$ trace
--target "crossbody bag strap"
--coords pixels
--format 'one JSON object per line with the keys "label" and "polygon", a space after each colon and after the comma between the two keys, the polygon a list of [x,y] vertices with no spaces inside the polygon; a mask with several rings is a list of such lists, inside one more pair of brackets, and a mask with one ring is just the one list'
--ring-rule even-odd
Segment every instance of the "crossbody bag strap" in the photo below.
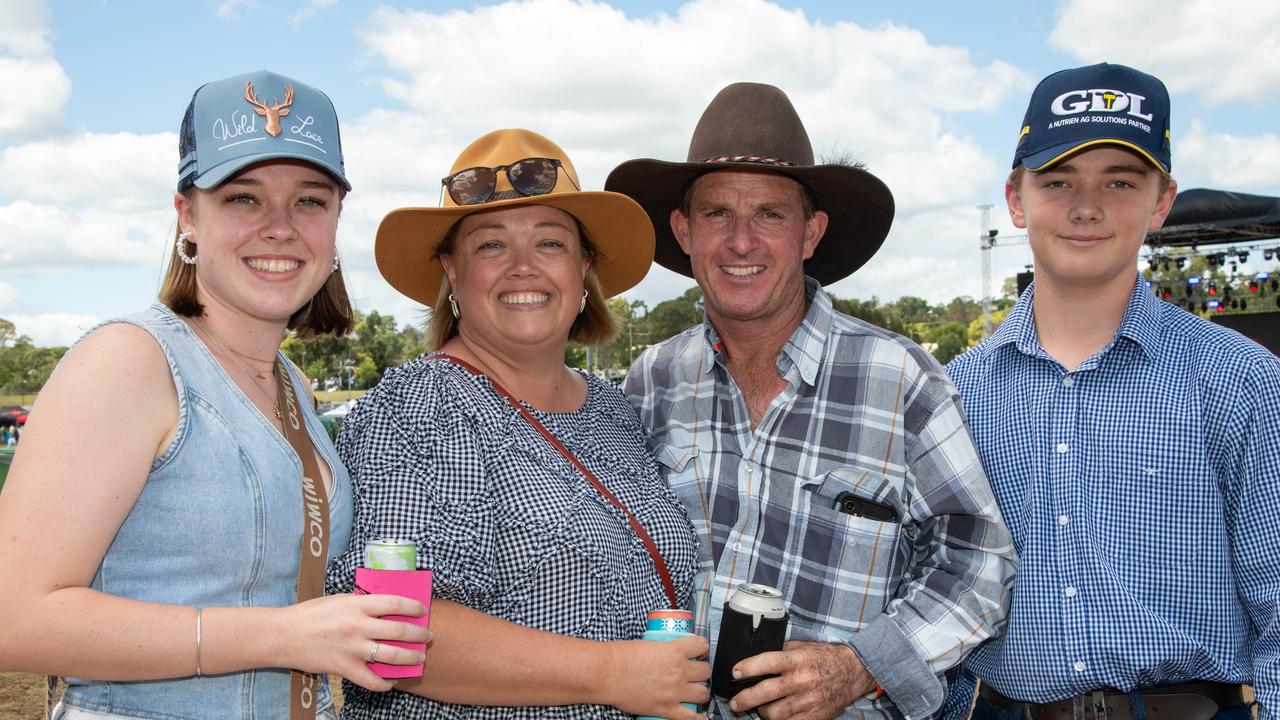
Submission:
{"label": "crossbody bag strap", "polygon": [[[302,602],[322,595],[328,554],[329,520],[328,496],[316,458],[314,444],[306,431],[302,411],[286,366],[277,357],[276,372],[279,398],[284,401],[282,422],[285,436],[301,461],[303,471],[301,477],[303,526],[304,530],[300,546],[300,562],[297,589],[297,601]],[[316,716],[316,703],[320,682],[317,675],[294,669],[291,674],[290,703],[290,720],[314,720]]]}
{"label": "crossbody bag strap", "polygon": [[514,408],[564,457],[571,462],[596,490],[610,503],[622,511],[632,529],[645,546],[650,555],[672,609],[680,607],[668,569],[656,544],[640,522],[618,498],[522,404],[501,384],[465,361],[444,353],[434,354],[449,361],[475,375],[487,378],[495,390]]}

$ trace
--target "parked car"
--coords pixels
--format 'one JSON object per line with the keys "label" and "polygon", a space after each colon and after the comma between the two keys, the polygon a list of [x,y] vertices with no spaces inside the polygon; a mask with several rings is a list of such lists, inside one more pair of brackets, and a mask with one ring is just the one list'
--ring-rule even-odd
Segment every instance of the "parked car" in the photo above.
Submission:
{"label": "parked car", "polygon": [[25,407],[17,405],[0,406],[0,427],[25,425],[29,413],[29,409]]}

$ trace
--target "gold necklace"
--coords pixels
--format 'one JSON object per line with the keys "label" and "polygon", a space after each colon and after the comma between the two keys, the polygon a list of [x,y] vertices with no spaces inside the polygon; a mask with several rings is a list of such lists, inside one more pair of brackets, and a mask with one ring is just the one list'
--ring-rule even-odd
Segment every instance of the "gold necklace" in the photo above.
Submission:
{"label": "gold necklace", "polygon": [[[199,318],[195,316],[194,321],[204,333],[211,337],[223,348],[232,354],[230,359],[247,372],[259,380],[265,380],[268,376],[251,367],[240,358],[246,358],[262,362],[268,362],[239,352],[233,349],[222,340]],[[282,423],[283,420],[278,397],[274,399],[251,377],[249,382],[267,402],[272,408],[276,419]],[[275,361],[271,361],[272,365],[270,372],[272,377],[275,378],[276,368]]]}
{"label": "gold necklace", "polygon": [[238,359],[251,360],[258,363],[268,364],[270,367],[270,372],[274,374],[275,362],[275,358],[269,359],[263,359],[254,357],[236,350],[224,341],[205,324],[201,318],[197,317],[194,320],[204,332],[214,339],[220,346],[232,354],[243,368],[254,374],[260,380],[268,378],[264,371],[258,371],[255,367],[254,369]]}

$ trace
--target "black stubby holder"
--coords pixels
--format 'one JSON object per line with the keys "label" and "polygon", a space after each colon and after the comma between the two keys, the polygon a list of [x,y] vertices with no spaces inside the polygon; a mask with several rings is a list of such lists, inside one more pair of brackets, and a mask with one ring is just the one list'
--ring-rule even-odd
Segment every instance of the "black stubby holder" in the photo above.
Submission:
{"label": "black stubby holder", "polygon": [[787,616],[775,619],[761,618],[759,625],[753,628],[753,616],[730,608],[726,602],[722,617],[710,686],[714,694],[727,700],[732,698],[739,692],[770,676],[750,677],[734,682],[731,669],[740,661],[764,652],[781,650],[784,643],[788,621]]}

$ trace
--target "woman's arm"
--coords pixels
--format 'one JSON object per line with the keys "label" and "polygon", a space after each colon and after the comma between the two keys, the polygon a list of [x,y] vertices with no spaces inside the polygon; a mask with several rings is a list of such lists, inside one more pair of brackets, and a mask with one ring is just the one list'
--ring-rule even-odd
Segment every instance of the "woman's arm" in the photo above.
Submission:
{"label": "woman's arm", "polygon": [[439,701],[478,705],[561,705],[585,703],[611,705],[632,714],[674,718],[693,718],[696,714],[680,706],[680,702],[706,703],[710,670],[704,658],[709,649],[705,638],[695,637],[668,642],[636,641],[596,642],[528,628],[449,601],[433,601],[431,622],[434,634],[422,678],[398,681],[397,688]]}
{"label": "woman's arm", "polygon": [[[152,338],[136,327],[118,323],[97,330],[71,350],[39,394],[0,499],[0,590],[5,596],[5,612],[0,614],[0,668],[110,680],[152,679],[187,676],[196,672],[194,608],[141,602],[99,593],[88,587],[111,541],[139,496],[153,461],[173,439],[178,417],[177,396],[165,357]],[[266,666],[337,672],[375,690],[391,686],[372,675],[361,661],[375,638],[416,637],[422,631],[406,624],[376,618],[385,613],[422,614],[418,602],[380,596],[325,598],[289,608],[208,609],[202,614],[202,671],[212,673]],[[408,663],[412,652],[391,648],[379,651],[379,660]]]}

